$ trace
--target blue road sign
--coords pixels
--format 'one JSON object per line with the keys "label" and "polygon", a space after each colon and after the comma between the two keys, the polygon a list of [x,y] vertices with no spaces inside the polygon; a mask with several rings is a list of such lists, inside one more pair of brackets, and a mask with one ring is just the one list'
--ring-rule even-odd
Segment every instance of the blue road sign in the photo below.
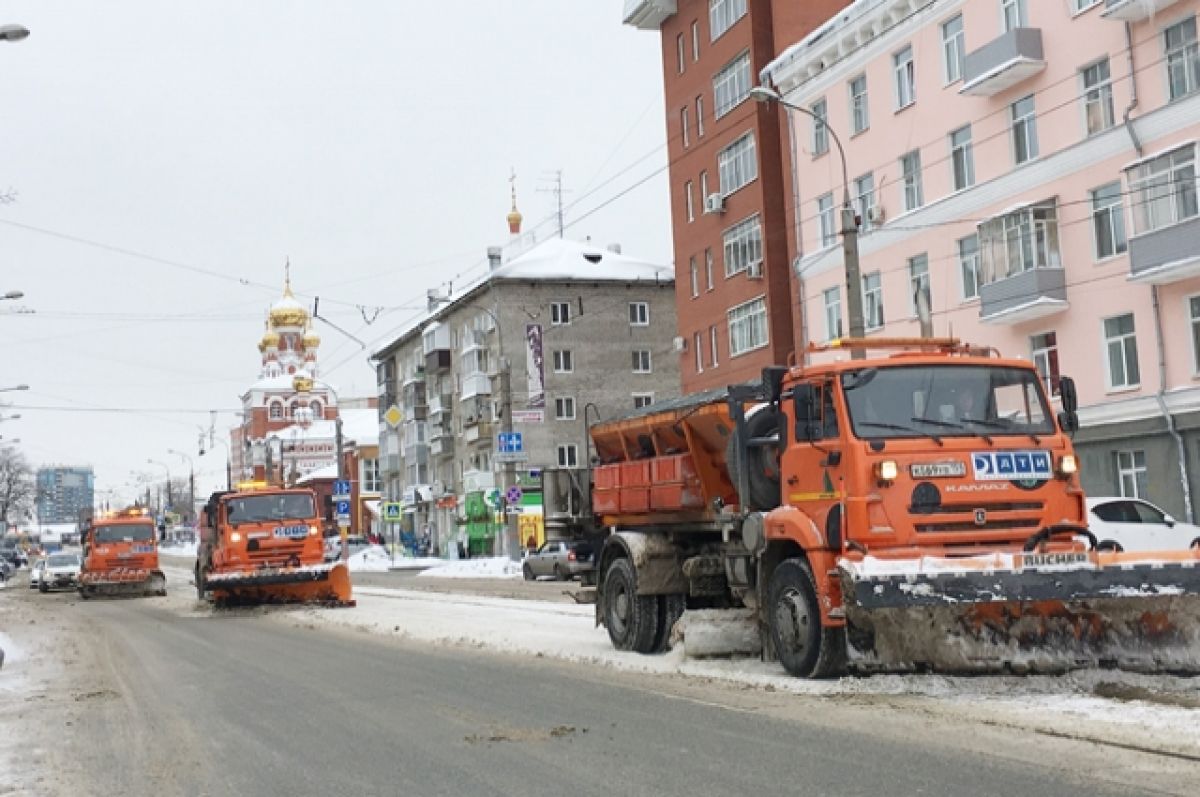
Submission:
{"label": "blue road sign", "polygon": [[398,521],[402,519],[402,507],[400,502],[386,502],[383,506],[384,519],[388,521]]}
{"label": "blue road sign", "polygon": [[510,505],[516,505],[521,499],[522,495],[522,491],[520,487],[516,485],[512,485],[507,489],[505,494],[506,502]]}
{"label": "blue road sign", "polygon": [[335,480],[333,488],[333,492],[335,496],[350,496],[351,492],[351,484],[350,480]]}
{"label": "blue road sign", "polygon": [[350,504],[349,500],[339,500],[335,502],[335,514],[348,516],[350,513]]}
{"label": "blue road sign", "polygon": [[497,450],[501,453],[523,453],[523,434],[520,432],[502,432],[497,434]]}

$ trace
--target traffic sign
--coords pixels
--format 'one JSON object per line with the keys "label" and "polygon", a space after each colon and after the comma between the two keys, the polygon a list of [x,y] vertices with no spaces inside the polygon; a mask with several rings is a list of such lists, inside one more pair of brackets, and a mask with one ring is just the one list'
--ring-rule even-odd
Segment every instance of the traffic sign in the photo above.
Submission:
{"label": "traffic sign", "polygon": [[336,499],[344,499],[348,501],[351,494],[351,484],[350,480],[335,480],[333,488],[333,493]]}
{"label": "traffic sign", "polygon": [[350,513],[350,500],[335,500],[335,513],[339,516],[344,515],[348,517]]}
{"label": "traffic sign", "polygon": [[514,454],[523,452],[523,434],[519,432],[500,432],[497,436],[497,451],[500,453],[507,453]]}
{"label": "traffic sign", "polygon": [[488,491],[485,497],[486,502],[492,507],[499,509],[501,501],[499,490],[493,489]]}
{"label": "traffic sign", "polygon": [[512,485],[506,490],[505,499],[510,506],[518,504],[521,499],[523,493],[520,487],[516,485]]}
{"label": "traffic sign", "polygon": [[397,522],[401,520],[402,516],[402,506],[400,502],[385,502],[382,506],[384,520],[391,522]]}

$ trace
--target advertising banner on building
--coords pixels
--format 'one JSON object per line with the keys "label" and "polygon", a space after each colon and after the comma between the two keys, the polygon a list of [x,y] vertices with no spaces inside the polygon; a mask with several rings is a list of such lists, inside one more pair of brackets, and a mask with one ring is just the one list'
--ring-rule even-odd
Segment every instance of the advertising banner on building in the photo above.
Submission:
{"label": "advertising banner on building", "polygon": [[526,365],[527,373],[528,398],[527,407],[532,409],[545,408],[544,366],[542,326],[538,324],[528,324],[526,328],[527,350],[527,361]]}

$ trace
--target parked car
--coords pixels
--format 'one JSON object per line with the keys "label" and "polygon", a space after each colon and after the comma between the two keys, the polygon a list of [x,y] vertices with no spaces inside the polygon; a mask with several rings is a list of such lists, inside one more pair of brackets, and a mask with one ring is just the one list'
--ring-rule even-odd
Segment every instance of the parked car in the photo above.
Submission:
{"label": "parked car", "polygon": [[78,587],[81,567],[81,560],[78,554],[55,553],[47,557],[44,561],[44,567],[38,581],[38,588],[40,592],[45,593],[52,589],[59,589],[63,588],[74,589]]}
{"label": "parked car", "polygon": [[[341,538],[337,534],[325,538],[324,547],[324,560],[327,562],[337,560],[341,555]],[[349,535],[347,538],[348,556],[352,556],[362,550],[372,545],[364,535]]]}
{"label": "parked car", "polygon": [[29,584],[29,589],[37,589],[43,572],[46,560],[43,558],[36,560],[30,571]]}
{"label": "parked car", "polygon": [[16,568],[5,559],[0,558],[0,583],[6,582],[11,575],[16,571]]}
{"label": "parked car", "polygon": [[14,544],[9,546],[0,547],[0,558],[8,562],[14,569],[28,565],[28,558],[25,552]]}
{"label": "parked car", "polygon": [[1094,497],[1087,500],[1089,512],[1089,527],[1095,535],[1101,548],[1134,551],[1150,551],[1181,550],[1200,545],[1200,526],[1177,521],[1158,507],[1144,500],[1124,497]]}
{"label": "parked car", "polygon": [[522,568],[525,580],[533,580],[540,576],[552,576],[561,581],[572,579],[594,568],[593,547],[588,543],[557,540],[544,543],[541,547],[527,556]]}

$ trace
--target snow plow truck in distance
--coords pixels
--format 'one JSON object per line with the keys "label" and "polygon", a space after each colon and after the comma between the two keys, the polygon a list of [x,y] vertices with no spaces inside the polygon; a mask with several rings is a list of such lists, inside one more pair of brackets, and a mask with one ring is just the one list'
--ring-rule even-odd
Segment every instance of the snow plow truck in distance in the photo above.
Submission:
{"label": "snow plow truck in distance", "polygon": [[1078,427],[1076,389],[1068,376],[1060,381],[1061,412],[1055,415],[1034,365],[947,339],[881,339],[836,341],[818,350],[880,349],[863,358],[764,369],[762,382],[671,400],[590,427],[591,469],[542,471],[547,537],[591,537],[598,552],[594,593],[596,616],[616,648],[651,653],[679,643],[689,656],[760,652],[798,677],[831,677],[850,671],[1055,672],[1096,665],[1147,671],[1200,672],[1200,549],[1149,552],[1100,550],[1086,524],[1087,510],[1069,434]]}
{"label": "snow plow truck in distance", "polygon": [[217,491],[210,496],[203,513],[200,541],[194,575],[199,599],[210,597],[218,605],[303,602],[345,606],[354,606],[348,567],[344,561],[325,562],[322,529],[315,493],[311,489],[274,487],[262,482],[243,482],[233,491]]}
{"label": "snow plow truck in distance", "polygon": [[116,512],[104,513],[93,518],[82,528],[81,539],[83,554],[78,589],[80,596],[85,599],[97,596],[166,596],[166,579],[159,567],[156,527],[146,509],[137,507]]}

